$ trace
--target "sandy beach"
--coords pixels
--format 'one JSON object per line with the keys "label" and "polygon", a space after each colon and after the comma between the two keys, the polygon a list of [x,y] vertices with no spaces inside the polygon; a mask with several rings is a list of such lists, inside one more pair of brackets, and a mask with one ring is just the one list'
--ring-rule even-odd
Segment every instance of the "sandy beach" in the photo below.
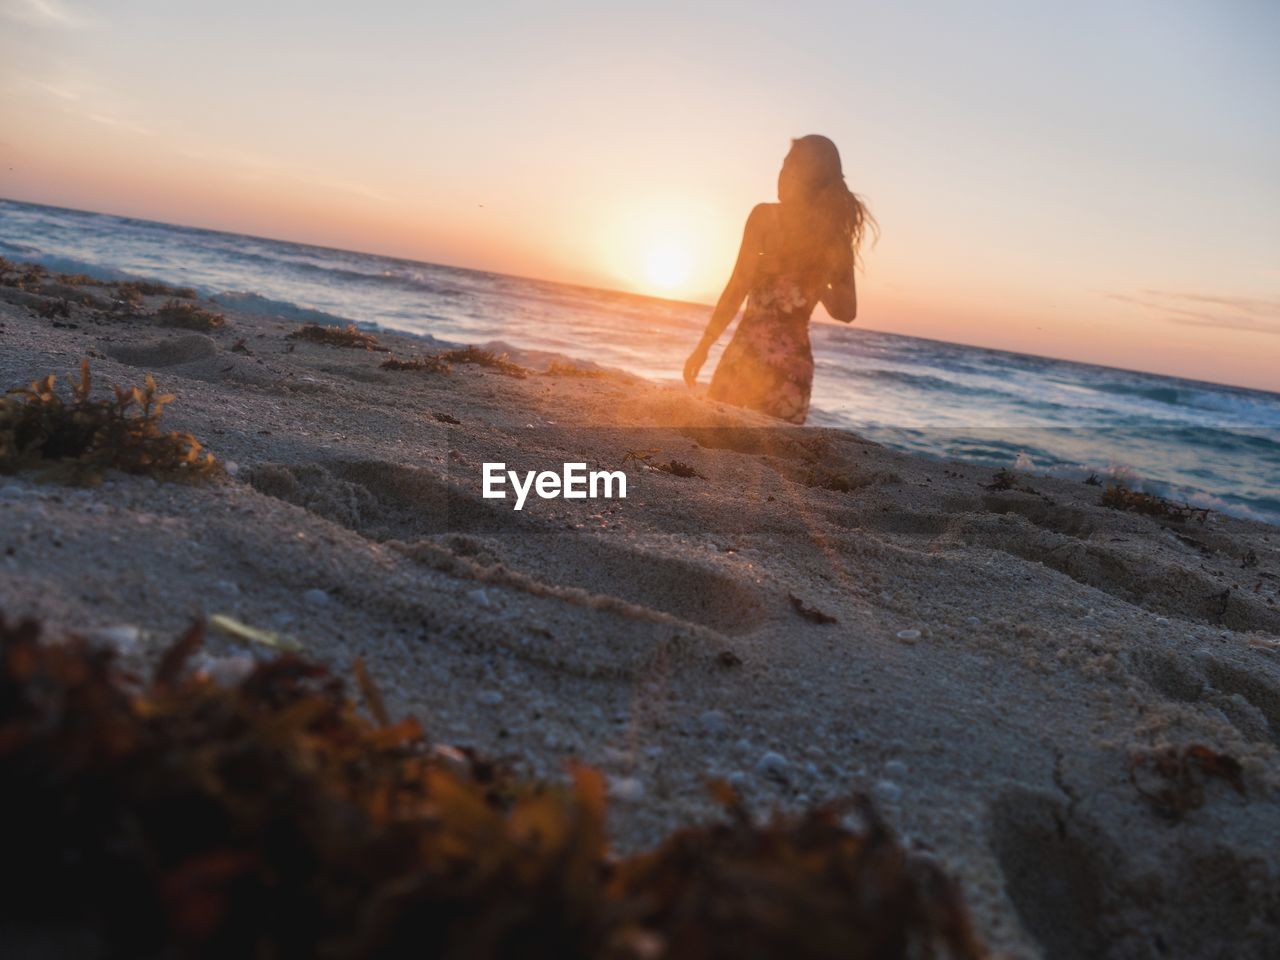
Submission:
{"label": "sandy beach", "polygon": [[[427,341],[377,331],[379,350],[343,349],[289,338],[297,323],[225,310],[226,324],[204,333],[164,327],[149,315],[168,298],[150,297],[134,311],[107,311],[103,287],[0,292],[0,387],[18,387],[52,372],[67,377],[88,357],[98,391],[154,377],[175,398],[164,422],[197,437],[228,469],[226,481],[186,485],[118,474],[88,488],[38,482],[30,472],[0,478],[0,609],[118,646],[129,661],[144,665],[194,618],[221,615],[275,634],[339,670],[363,657],[394,715],[415,714],[435,739],[514,759],[532,775],[558,776],[573,756],[609,775],[613,842],[624,850],[653,842],[677,825],[716,815],[703,784],[726,777],[759,809],[802,807],[856,791],[868,793],[910,846],[934,857],[960,882],[982,937],[998,955],[1163,957],[1267,957],[1280,937],[1280,528],[1216,513],[1175,521],[1102,506],[1102,486],[908,457],[839,430],[789,426],[618,372],[550,369],[551,357],[510,353],[529,374],[458,362],[449,371],[382,370],[383,361],[427,356]],[[482,468],[493,461],[522,472],[576,463],[628,475],[626,499],[483,499]],[[1240,762],[1241,792],[1227,778],[1203,775],[1198,801],[1170,812],[1155,758],[1193,745]],[[213,630],[203,667],[231,675],[271,649]],[[61,298],[85,300],[48,317]]]}

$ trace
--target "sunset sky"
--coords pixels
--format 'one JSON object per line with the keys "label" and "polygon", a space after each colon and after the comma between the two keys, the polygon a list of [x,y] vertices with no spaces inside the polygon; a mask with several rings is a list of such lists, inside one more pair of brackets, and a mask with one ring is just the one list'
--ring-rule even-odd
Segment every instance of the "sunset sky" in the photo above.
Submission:
{"label": "sunset sky", "polygon": [[1262,0],[1045,3],[675,2],[426,3],[227,0],[204,4],[132,0],[0,0],[0,196],[708,302],[727,278],[747,211],[774,196],[776,173],[790,137],[820,131],[840,145],[850,186],[866,197],[884,232],[867,256],[858,324],[884,330],[1280,390],[1280,4]]}

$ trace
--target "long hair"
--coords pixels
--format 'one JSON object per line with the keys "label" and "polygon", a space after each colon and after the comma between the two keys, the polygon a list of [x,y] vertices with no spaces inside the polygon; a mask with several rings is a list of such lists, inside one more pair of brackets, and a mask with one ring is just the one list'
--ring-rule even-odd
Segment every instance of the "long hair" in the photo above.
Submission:
{"label": "long hair", "polygon": [[847,188],[838,149],[826,136],[812,134],[793,140],[779,177],[779,193],[785,260],[804,277],[821,280],[860,263],[860,251],[868,230],[878,238],[878,225],[861,198]]}

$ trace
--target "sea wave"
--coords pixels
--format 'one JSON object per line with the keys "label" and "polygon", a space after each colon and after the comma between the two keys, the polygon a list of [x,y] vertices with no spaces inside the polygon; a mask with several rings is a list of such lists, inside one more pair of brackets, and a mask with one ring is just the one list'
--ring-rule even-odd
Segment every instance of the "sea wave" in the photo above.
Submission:
{"label": "sea wave", "polygon": [[1280,404],[1274,396],[1235,388],[1217,386],[1206,388],[1176,383],[1165,385],[1142,385],[1104,382],[1087,384],[1092,390],[1122,397],[1131,397],[1173,407],[1190,408],[1209,412],[1229,414],[1253,422],[1259,422],[1259,417],[1280,429]]}
{"label": "sea wave", "polygon": [[269,298],[256,293],[244,291],[225,291],[210,297],[213,301],[234,310],[257,315],[271,316],[302,323],[313,323],[329,326],[342,326],[353,325],[364,328],[376,328],[375,324],[365,323],[292,302]]}
{"label": "sea wave", "polygon": [[[1017,463],[1077,477],[1115,474],[1136,463],[1133,480],[1199,503],[1216,497],[1226,511],[1280,522],[1280,395],[818,322],[811,330],[818,367],[812,422],[852,429],[893,447],[936,457],[1004,467]],[[196,287],[234,309],[304,322],[397,329],[436,344],[504,340],[514,349],[582,358],[657,378],[674,377],[706,319],[706,307],[370,254],[0,200],[0,255],[109,279],[152,279]]]}

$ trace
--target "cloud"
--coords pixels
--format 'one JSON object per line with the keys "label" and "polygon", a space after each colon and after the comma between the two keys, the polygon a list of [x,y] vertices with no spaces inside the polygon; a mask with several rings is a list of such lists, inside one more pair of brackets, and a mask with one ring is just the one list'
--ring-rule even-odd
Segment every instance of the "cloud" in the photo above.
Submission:
{"label": "cloud", "polygon": [[0,13],[9,19],[35,26],[51,26],[69,28],[79,28],[89,25],[89,19],[70,8],[61,0],[0,0]]}
{"label": "cloud", "polygon": [[280,180],[333,192],[349,194],[380,203],[390,202],[390,197],[385,193],[365,183],[333,176],[329,172],[279,161],[269,157],[233,149],[225,149],[220,152],[222,160],[238,169],[241,178],[257,182],[270,179]]}
{"label": "cloud", "polygon": [[1137,306],[1152,317],[1181,325],[1235,330],[1280,336],[1280,298],[1241,297],[1229,295],[1146,290],[1136,294],[1107,294],[1109,299]]}
{"label": "cloud", "polygon": [[50,95],[62,100],[74,102],[81,99],[80,93],[68,86],[31,79],[23,81],[27,85],[36,88]]}
{"label": "cloud", "polygon": [[92,121],[103,125],[145,136],[156,136],[155,132],[143,126],[121,118],[101,113],[87,113],[87,118]]}

